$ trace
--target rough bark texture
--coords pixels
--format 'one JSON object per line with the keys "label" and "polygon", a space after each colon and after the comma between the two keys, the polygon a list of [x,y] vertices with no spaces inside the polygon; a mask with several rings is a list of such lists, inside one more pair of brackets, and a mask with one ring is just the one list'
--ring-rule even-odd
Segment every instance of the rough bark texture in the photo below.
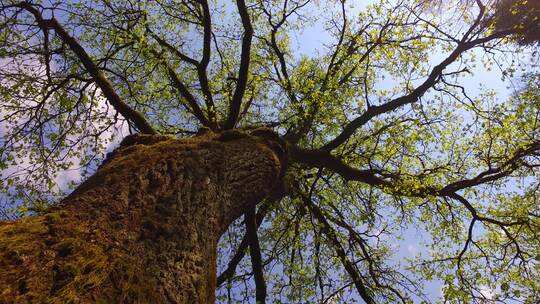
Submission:
{"label": "rough bark texture", "polygon": [[266,138],[238,133],[216,134],[208,132],[193,139],[176,140],[161,136],[141,136],[128,138],[106,161],[97,172],[62,202],[43,215],[25,218],[11,222],[0,222],[0,303],[213,303],[216,278],[216,248],[219,237],[229,224],[245,210],[265,197],[279,178],[283,163],[277,143]]}

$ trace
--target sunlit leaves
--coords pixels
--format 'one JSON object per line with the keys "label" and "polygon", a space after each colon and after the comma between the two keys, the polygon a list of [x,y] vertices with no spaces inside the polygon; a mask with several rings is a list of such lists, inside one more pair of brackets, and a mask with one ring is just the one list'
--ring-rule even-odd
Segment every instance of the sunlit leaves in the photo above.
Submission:
{"label": "sunlit leaves", "polygon": [[[241,128],[271,127],[295,146],[318,150],[343,131],[346,125],[366,112],[414,92],[446,58],[472,40],[476,46],[452,59],[417,98],[393,110],[374,115],[329,153],[351,168],[370,171],[381,183],[348,182],[330,169],[293,164],[287,173],[288,197],[272,205],[259,232],[266,276],[272,300],[290,303],[335,301],[350,303],[359,299],[335,246],[341,246],[379,302],[427,300],[421,284],[434,279],[441,283],[441,296],[450,303],[513,299],[532,303],[539,293],[536,274],[539,270],[538,215],[540,108],[537,65],[539,53],[529,47],[516,47],[508,37],[531,40],[515,34],[535,21],[537,1],[372,1],[367,5],[338,1],[248,0],[249,12],[255,31],[239,124]],[[93,1],[46,3],[44,13],[52,12],[82,44],[128,106],[143,113],[159,132],[181,136],[194,133],[200,126],[192,107],[170,77],[176,75],[204,113],[214,113],[218,127],[227,115],[237,85],[243,29],[233,1],[209,1],[212,34],[209,64],[201,73],[205,27],[201,1]],[[107,103],[78,59],[52,31],[43,32],[29,15],[8,8],[0,13],[0,85],[1,127],[0,166],[3,176],[0,192],[16,202],[9,207],[21,213],[38,212],[81,178],[80,173],[91,173],[114,141],[131,131],[129,124]],[[218,290],[218,299],[249,302],[252,289],[250,264],[244,259],[233,278]],[[412,226],[423,234],[422,251],[399,262],[401,233]],[[224,268],[243,235],[243,224],[235,223],[222,240],[220,267]],[[329,226],[323,225],[308,207],[305,197],[324,214]],[[462,182],[471,183],[455,190],[467,203],[460,202],[446,186]],[[306,45],[315,37],[323,42],[313,50]],[[208,99],[206,88],[213,97],[213,106]],[[510,87],[511,94],[504,93],[503,87]],[[515,31],[509,36],[500,31]]]}

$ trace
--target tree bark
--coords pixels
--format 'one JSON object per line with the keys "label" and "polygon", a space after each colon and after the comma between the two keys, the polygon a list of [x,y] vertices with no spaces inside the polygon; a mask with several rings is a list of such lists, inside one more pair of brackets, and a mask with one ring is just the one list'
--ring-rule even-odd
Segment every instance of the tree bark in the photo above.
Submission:
{"label": "tree bark", "polygon": [[216,250],[218,239],[231,222],[267,195],[280,178],[284,164],[282,150],[275,148],[280,144],[267,138],[240,133],[218,134],[208,132],[195,138],[178,140],[160,136],[139,136],[126,139],[120,147],[111,154],[97,172],[65,199],[42,215],[24,218],[9,222],[0,222],[0,303],[213,303],[216,279]]}

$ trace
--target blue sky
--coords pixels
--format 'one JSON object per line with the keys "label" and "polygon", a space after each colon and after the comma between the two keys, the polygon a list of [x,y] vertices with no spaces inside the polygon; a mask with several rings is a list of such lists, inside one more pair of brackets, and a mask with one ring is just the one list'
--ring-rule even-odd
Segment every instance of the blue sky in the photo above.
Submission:
{"label": "blue sky", "polygon": [[[498,97],[503,100],[510,95],[515,88],[512,82],[502,80],[502,75],[501,70],[495,67],[489,72],[480,63],[472,72],[469,76],[463,77],[462,82],[472,96],[482,93],[481,87],[494,89],[498,92]],[[330,37],[325,31],[322,23],[317,23],[308,27],[302,32],[293,35],[293,49],[298,50],[297,55],[315,56],[318,51],[322,50],[323,45],[330,43]],[[408,227],[401,232],[402,240],[394,239],[389,239],[395,246],[395,261],[401,261],[405,258],[412,258],[417,254],[425,250],[420,244],[425,241],[429,242],[429,237],[420,229],[412,227]],[[440,296],[440,290],[443,285],[439,282],[427,283],[427,292],[434,298]],[[77,177],[80,172],[73,170],[60,176],[58,182],[61,187],[65,187],[66,181]],[[389,79],[383,83],[378,84],[379,88],[391,88],[396,84]],[[374,1],[355,1],[356,7],[353,12]],[[433,54],[431,58],[433,65],[440,61],[445,55],[441,54]],[[118,142],[114,142],[108,148],[110,151]],[[478,50],[476,56],[482,56],[482,52]],[[128,131],[123,129],[124,136]],[[503,62],[507,58],[500,58]]]}
{"label": "blue sky", "polygon": [[[503,74],[501,68],[504,69],[505,65],[510,65],[513,58],[501,56],[497,61],[502,64],[499,66],[490,58],[485,57],[484,50],[476,49],[469,53],[469,55],[473,54],[480,59],[485,59],[494,64],[490,70],[486,69],[480,61],[475,68],[471,69],[469,74],[465,75],[461,78],[460,84],[464,86],[468,94],[473,98],[481,94],[487,90],[494,90],[497,94],[498,101],[505,101],[519,86],[519,77],[512,79],[509,78],[503,79]],[[431,238],[422,228],[410,226],[403,229],[400,234],[387,240],[393,244],[395,249],[394,262],[399,263],[407,264],[404,260],[407,258],[411,259],[420,253],[427,258],[427,249],[421,243],[431,243]],[[332,42],[331,38],[324,28],[323,23],[316,23],[308,27],[303,32],[292,34],[293,49],[297,51],[298,56],[304,55],[312,57],[316,57],[318,53],[322,51],[325,44]],[[426,283],[425,290],[432,301],[441,296],[441,292],[443,285],[442,281],[435,280]],[[437,64],[445,58],[447,53],[439,52],[441,53],[434,53],[430,58],[430,65],[433,66]],[[370,0],[366,1],[353,1],[355,7],[351,12],[357,12],[363,9],[367,5],[377,1]],[[389,79],[385,81],[377,84],[377,89],[389,89],[398,84]],[[488,287],[481,288],[483,295],[489,298],[492,292]],[[515,185],[507,185],[510,189],[515,188]],[[452,70],[456,65],[448,67],[448,70]],[[480,230],[479,226],[475,230]],[[527,60],[526,55],[523,59]],[[415,302],[420,300],[416,298]],[[519,76],[519,72],[515,74]]]}

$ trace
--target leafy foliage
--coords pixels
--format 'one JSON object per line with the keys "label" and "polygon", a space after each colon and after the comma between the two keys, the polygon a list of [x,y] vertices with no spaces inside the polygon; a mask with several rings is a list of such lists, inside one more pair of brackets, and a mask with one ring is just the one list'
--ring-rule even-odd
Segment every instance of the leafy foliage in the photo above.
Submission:
{"label": "leafy foliage", "polygon": [[[160,133],[186,137],[203,127],[219,130],[270,127],[286,141],[290,151],[290,167],[284,179],[284,190],[262,202],[254,213],[233,224],[221,239],[217,297],[224,302],[269,298],[282,303],[435,302],[437,297],[423,286],[432,282],[442,285],[441,301],[452,303],[471,302],[537,303],[540,298],[540,216],[538,212],[540,151],[540,104],[537,50],[530,44],[539,40],[540,26],[538,1],[430,1],[371,1],[369,5],[354,7],[350,1],[281,0],[225,1],[187,0],[138,1],[24,1],[0,0],[0,88],[2,196],[7,203],[5,216],[38,212],[95,170],[107,150],[124,135],[131,132]],[[401,249],[407,241],[416,242],[417,256],[406,259]],[[306,51],[310,31],[325,41],[313,51]],[[245,223],[259,227],[255,235],[246,233]],[[491,87],[487,78],[501,77],[501,81]],[[503,86],[510,86],[513,94],[504,94]],[[403,231],[423,236],[423,242]]]}
{"label": "leafy foliage", "polygon": [[516,1],[501,0],[497,4],[495,13],[490,21],[495,27],[497,30],[512,29],[526,29],[521,33],[515,36],[521,44],[525,44],[536,43],[540,42],[540,28],[538,24],[538,20],[540,17],[540,3],[537,1],[530,1],[526,0],[522,1]]}

